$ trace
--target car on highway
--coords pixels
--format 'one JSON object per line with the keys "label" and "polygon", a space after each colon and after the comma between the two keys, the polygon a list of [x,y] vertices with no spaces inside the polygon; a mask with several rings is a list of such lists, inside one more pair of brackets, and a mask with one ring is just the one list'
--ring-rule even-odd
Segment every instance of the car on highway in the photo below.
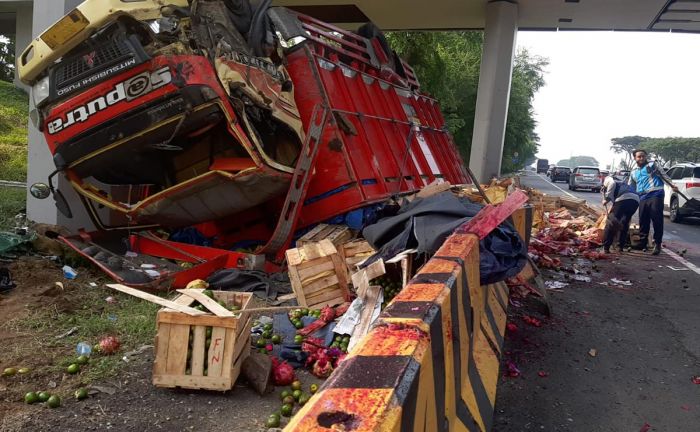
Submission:
{"label": "car on highway", "polygon": [[[674,185],[678,187],[680,192],[690,198],[700,199],[700,164],[694,163],[681,163],[672,166],[667,173]],[[683,197],[678,193],[673,192],[669,185],[665,185],[665,190],[664,207],[669,213],[669,217],[672,222],[680,223],[685,218],[691,216],[700,217],[700,210],[695,206],[691,207]]]}
{"label": "car on highway", "polygon": [[615,172],[614,171],[613,178],[616,180],[620,181],[624,181],[628,178],[630,174],[630,170],[619,170]]}
{"label": "car on highway", "polygon": [[586,189],[597,192],[600,192],[602,186],[602,182],[599,168],[588,166],[580,166],[574,168],[569,177],[569,190],[575,191],[579,189]]}
{"label": "car on highway", "polygon": [[548,175],[549,179],[553,182],[561,181],[564,182],[568,182],[571,173],[571,169],[569,167],[557,166],[550,170]]}

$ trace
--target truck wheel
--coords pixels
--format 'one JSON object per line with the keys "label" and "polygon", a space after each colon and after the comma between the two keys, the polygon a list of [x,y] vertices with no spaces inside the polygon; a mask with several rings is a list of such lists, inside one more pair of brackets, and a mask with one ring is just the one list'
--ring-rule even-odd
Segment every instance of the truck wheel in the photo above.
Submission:
{"label": "truck wheel", "polygon": [[679,203],[677,198],[672,196],[670,204],[669,218],[671,222],[677,223],[681,223],[682,221],[682,216],[680,213]]}

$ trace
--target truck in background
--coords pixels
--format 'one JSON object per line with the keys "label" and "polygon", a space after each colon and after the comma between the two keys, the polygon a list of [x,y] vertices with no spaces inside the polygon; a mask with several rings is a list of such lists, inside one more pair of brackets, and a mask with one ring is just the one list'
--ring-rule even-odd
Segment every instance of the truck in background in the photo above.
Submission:
{"label": "truck in background", "polygon": [[547,159],[538,159],[536,172],[539,174],[540,173],[547,173],[549,167],[549,163]]}

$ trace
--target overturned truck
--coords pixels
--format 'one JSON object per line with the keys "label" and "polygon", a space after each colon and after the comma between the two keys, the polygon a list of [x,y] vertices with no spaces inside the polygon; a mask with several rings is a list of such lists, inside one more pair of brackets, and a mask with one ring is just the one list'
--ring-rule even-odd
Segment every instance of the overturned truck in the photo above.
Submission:
{"label": "overturned truck", "polygon": [[[48,175],[48,185],[34,185],[31,193],[40,198],[53,193],[59,210],[70,218],[72,211],[55,185],[55,177],[62,174],[79,196],[98,231],[65,240],[123,283],[140,284],[152,282],[110,267],[105,254],[131,251],[214,266],[259,267],[263,256],[267,263],[280,262],[294,235],[303,229],[333,218],[362,218],[362,209],[393,196],[414,192],[433,182],[467,183],[467,175],[436,101],[422,93],[413,70],[390,49],[383,34],[371,22],[352,33],[284,8],[270,6],[270,0],[252,6],[247,0],[87,0],[36,38],[17,60],[20,79],[33,87],[32,121],[43,132],[57,169]],[[193,269],[189,269],[174,284],[190,279]],[[164,278],[172,284],[172,268]]]}

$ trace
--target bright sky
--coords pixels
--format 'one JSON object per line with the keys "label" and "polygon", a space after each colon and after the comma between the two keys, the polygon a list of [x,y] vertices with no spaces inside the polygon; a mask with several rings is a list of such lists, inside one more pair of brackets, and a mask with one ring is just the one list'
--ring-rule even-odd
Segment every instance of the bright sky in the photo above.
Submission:
{"label": "bright sky", "polygon": [[610,138],[631,135],[656,137],[675,136],[700,136],[700,87],[698,79],[700,72],[700,34],[608,32],[520,32],[517,37],[519,47],[526,47],[531,53],[549,58],[550,63],[545,78],[546,84],[536,96],[534,105],[538,122],[537,132],[541,143],[538,156],[553,163],[574,155],[587,155],[595,157],[603,167],[619,157],[609,150]]}

